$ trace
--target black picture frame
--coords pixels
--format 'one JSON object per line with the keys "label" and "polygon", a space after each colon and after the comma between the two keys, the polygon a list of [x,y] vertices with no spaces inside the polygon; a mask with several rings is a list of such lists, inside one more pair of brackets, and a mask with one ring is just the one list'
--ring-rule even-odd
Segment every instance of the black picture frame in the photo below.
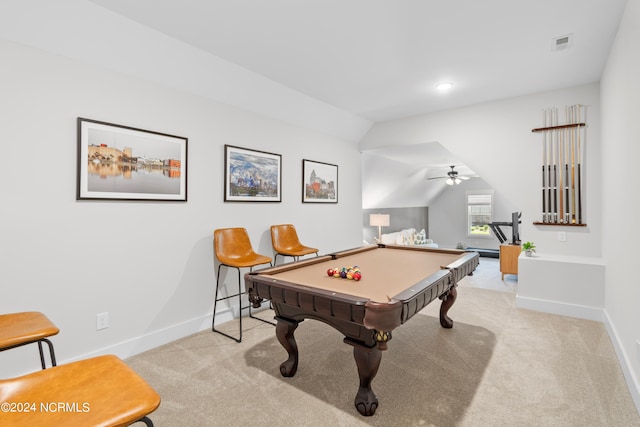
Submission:
{"label": "black picture frame", "polygon": [[282,162],[282,156],[278,154],[230,145],[224,145],[225,152],[224,202],[281,202]]}
{"label": "black picture frame", "polygon": [[338,203],[338,166],[336,165],[307,159],[303,159],[302,166],[303,169],[302,174],[303,178],[302,187],[302,203]]}
{"label": "black picture frame", "polygon": [[77,117],[77,137],[78,143],[76,200],[110,200],[187,201],[187,152],[188,138],[90,119]]}

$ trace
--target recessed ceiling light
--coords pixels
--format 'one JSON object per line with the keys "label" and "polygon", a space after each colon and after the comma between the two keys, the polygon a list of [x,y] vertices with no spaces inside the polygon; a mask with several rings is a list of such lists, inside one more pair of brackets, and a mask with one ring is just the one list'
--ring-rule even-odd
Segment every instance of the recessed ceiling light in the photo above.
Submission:
{"label": "recessed ceiling light", "polygon": [[436,89],[440,91],[446,91],[452,88],[453,87],[453,83],[449,82],[441,82],[436,85]]}

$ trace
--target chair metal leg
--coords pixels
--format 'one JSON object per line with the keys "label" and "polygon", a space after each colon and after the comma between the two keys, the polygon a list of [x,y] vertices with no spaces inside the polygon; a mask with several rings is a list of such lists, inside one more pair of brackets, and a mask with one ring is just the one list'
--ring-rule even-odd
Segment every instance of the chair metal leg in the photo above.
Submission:
{"label": "chair metal leg", "polygon": [[139,423],[137,422],[142,422],[148,427],[154,427],[154,425],[151,419],[150,419],[146,416],[134,422],[134,424]]}
{"label": "chair metal leg", "polygon": [[[256,317],[251,314],[251,310],[252,306],[250,302],[249,305],[247,307],[243,307],[240,309],[248,308],[249,312],[249,317],[263,322],[274,326],[278,325],[274,322],[273,322],[257,317]],[[250,271],[252,271],[252,267],[250,267]],[[270,303],[270,308],[272,308],[271,304]],[[271,267],[271,262],[270,265]]]}
{"label": "chair metal leg", "polygon": [[42,346],[42,342],[46,342],[49,348],[50,357],[51,361],[53,367],[57,365],[53,345],[49,339],[45,338],[41,338],[40,340],[34,341],[23,342],[12,346],[0,349],[0,351],[10,350],[11,349],[31,344],[36,343],[38,346],[41,365],[43,370],[46,369],[46,365],[43,348]]}
{"label": "chair metal leg", "polygon": [[[235,268],[238,270],[238,274],[240,277],[240,269],[236,267],[229,266],[221,263],[218,267],[217,281],[215,295],[213,312],[212,331],[216,332],[233,340],[240,343],[242,339],[242,316],[241,309],[239,314],[240,330],[239,338],[230,335],[215,328],[215,322],[216,310],[217,302],[231,298],[237,295],[232,295],[220,298],[218,298],[218,293],[220,281],[220,270],[223,265],[227,267]],[[240,283],[238,288],[240,292]],[[239,300],[241,297],[238,293]]]}
{"label": "chair metal leg", "polygon": [[283,259],[283,261],[286,261],[286,257],[289,256],[293,257],[295,262],[296,261],[300,258],[295,256],[290,255],[286,255],[281,253],[276,253],[274,257],[274,265],[277,265],[277,256],[280,255]]}
{"label": "chair metal leg", "polygon": [[57,366],[54,351],[53,344],[48,339],[44,338],[37,342],[39,349],[40,358],[41,364],[43,370],[47,368],[46,367],[44,355],[43,351],[42,342],[46,342],[49,348],[50,358],[51,358],[52,366],[53,367]]}
{"label": "chair metal leg", "polygon": [[[284,260],[286,256],[291,256],[294,260],[296,262],[300,260],[300,256],[288,255],[283,254],[279,253],[276,253],[274,256],[274,261],[273,266],[277,265],[277,256],[280,255],[282,256],[283,260]],[[319,256],[319,252],[315,252],[315,256]]]}
{"label": "chair metal leg", "polygon": [[[224,264],[219,264],[218,271],[215,295],[213,312],[212,331],[216,332],[233,340],[239,343],[242,341],[242,310],[247,309],[249,310],[249,317],[275,326],[277,324],[266,320],[256,317],[251,314],[251,303],[247,306],[242,307],[242,296],[245,292],[242,291],[242,284],[240,268],[231,266]],[[239,316],[239,337],[235,337],[219,330],[215,329],[215,319],[217,302],[231,298],[238,296]],[[238,293],[236,294],[218,298],[218,291],[220,283],[220,269],[223,265],[229,268],[235,268],[238,272]]]}

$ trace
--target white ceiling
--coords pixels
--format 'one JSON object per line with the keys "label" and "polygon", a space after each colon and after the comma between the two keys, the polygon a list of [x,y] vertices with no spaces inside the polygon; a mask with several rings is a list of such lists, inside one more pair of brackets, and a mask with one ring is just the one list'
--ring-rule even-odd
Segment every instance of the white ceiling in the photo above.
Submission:
{"label": "white ceiling", "polygon": [[367,154],[379,156],[407,165],[407,176],[411,176],[419,171],[425,172],[424,179],[439,177],[446,177],[452,166],[455,166],[455,170],[461,175],[470,176],[476,176],[475,172],[466,165],[462,163],[450,152],[438,142],[428,142],[425,143],[367,150]]}
{"label": "white ceiling", "polygon": [[[373,122],[386,120],[599,81],[612,42],[615,35],[626,0],[257,0],[90,0],[96,4],[266,77],[283,85]],[[552,38],[572,34],[571,47],[558,52],[552,49]],[[453,81],[455,87],[447,94],[438,93],[433,86],[443,80]]]}

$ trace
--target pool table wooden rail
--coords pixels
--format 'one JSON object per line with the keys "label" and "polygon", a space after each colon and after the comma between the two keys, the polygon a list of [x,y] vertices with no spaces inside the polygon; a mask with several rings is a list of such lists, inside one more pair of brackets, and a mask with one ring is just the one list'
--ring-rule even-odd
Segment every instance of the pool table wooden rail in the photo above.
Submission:
{"label": "pool table wooden rail", "polygon": [[[443,327],[451,328],[454,322],[446,315],[457,296],[456,286],[459,280],[472,273],[478,264],[479,253],[471,252],[399,246],[383,245],[358,248],[245,273],[245,286],[251,302],[257,304],[265,298],[271,301],[277,317],[276,337],[288,354],[288,359],[280,365],[280,373],[286,377],[294,376],[297,371],[299,356],[294,333],[300,322],[306,319],[315,319],[326,323],[345,335],[344,342],[352,346],[359,378],[359,387],[354,402],[359,413],[365,416],[373,416],[378,406],[378,399],[370,386],[380,366],[382,350],[386,350],[392,331],[412,317],[435,299],[441,298],[440,322]],[[454,255],[453,260],[444,266],[438,266],[439,258],[448,259],[434,254],[433,261],[425,270],[407,277],[417,277],[424,272],[428,277],[392,289],[403,289],[392,296],[386,296],[386,301],[377,301],[362,295],[367,295],[357,286],[350,288],[354,294],[360,292],[361,296],[338,292],[335,284],[327,281],[342,280],[323,277],[324,283],[316,281],[322,269],[319,263],[326,263],[328,267],[336,260],[379,248],[442,253]],[[374,276],[384,286],[394,277],[387,274],[386,282],[381,282],[380,277]],[[350,280],[343,282],[348,289]],[[296,269],[302,269],[297,275]],[[378,296],[386,294],[378,292]]]}
{"label": "pool table wooden rail", "polygon": [[[386,349],[386,341],[375,341],[375,331],[390,332],[405,322],[437,298],[443,299],[440,320],[443,327],[450,328],[453,323],[445,314],[454,301],[447,301],[450,290],[456,286],[458,281],[474,271],[478,264],[478,253],[472,252],[424,248],[412,248],[408,249],[429,252],[449,253],[463,256],[424,279],[385,301],[374,301],[368,298],[285,281],[275,277],[279,273],[339,259],[353,254],[384,247],[391,249],[407,250],[408,246],[380,245],[372,245],[253,271],[245,274],[245,281],[251,301],[258,305],[260,300],[267,299],[273,303],[277,316],[298,321],[310,318],[322,321],[333,326],[348,337],[370,346],[378,344],[382,350]],[[357,326],[362,326],[370,331],[363,330]]]}
{"label": "pool table wooden rail", "polygon": [[[271,275],[305,265],[314,264],[337,259],[331,255],[327,255],[306,260],[285,264],[280,266],[253,271],[245,275],[245,282],[250,300],[259,306],[259,301],[266,299],[271,301],[278,318],[289,319],[300,321],[309,318],[325,322],[352,339],[365,342],[371,347],[376,343],[370,331],[363,330],[359,325],[364,326],[367,307],[370,303],[370,299],[293,283],[273,278]],[[388,314],[395,311],[397,315],[392,317],[399,319],[402,308],[400,301],[389,301],[375,307],[374,310]],[[400,325],[382,321],[380,325],[373,320],[374,327],[367,328],[372,329],[384,327],[389,331]]]}

